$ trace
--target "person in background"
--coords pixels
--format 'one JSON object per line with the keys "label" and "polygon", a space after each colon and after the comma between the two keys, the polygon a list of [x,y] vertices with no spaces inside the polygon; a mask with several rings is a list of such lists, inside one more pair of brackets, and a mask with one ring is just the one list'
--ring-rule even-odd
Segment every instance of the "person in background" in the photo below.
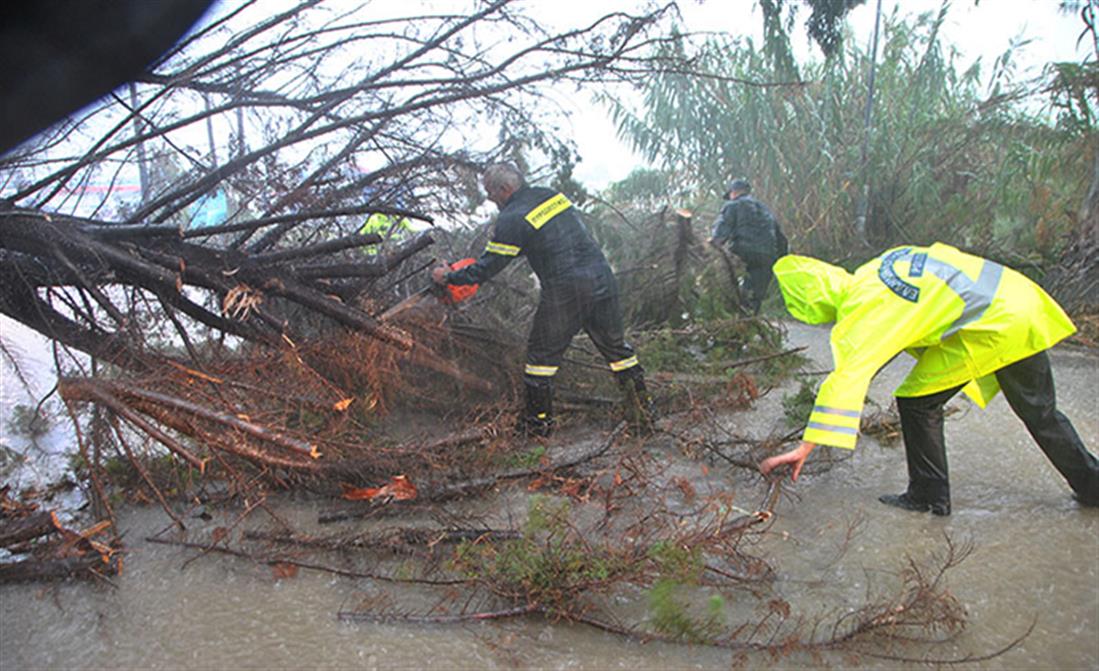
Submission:
{"label": "person in background", "polygon": [[779,466],[790,465],[795,481],[807,457],[817,445],[854,449],[867,388],[877,371],[903,350],[912,354],[918,361],[895,393],[901,422],[909,479],[905,493],[880,496],[880,502],[907,510],[950,515],[951,501],[943,428],[945,403],[961,390],[983,407],[999,390],[1082,505],[1099,506],[1099,460],[1086,449],[1070,421],[1056,407],[1054,383],[1046,350],[1076,331],[1061,307],[1032,281],[1010,268],[937,242],[929,247],[903,246],[888,251],[851,273],[814,258],[791,255],[780,258],[773,268],[787,308],[793,317],[810,324],[835,323],[830,338],[835,367],[821,385],[800,446],[762,461],[759,469],[766,475]]}
{"label": "person in background", "polygon": [[490,242],[477,262],[454,272],[444,265],[433,270],[433,281],[443,285],[479,285],[497,274],[516,257],[525,255],[540,283],[541,295],[528,338],[524,376],[526,399],[525,415],[519,425],[519,433],[547,437],[553,430],[553,380],[572,338],[582,329],[589,335],[627,395],[627,412],[637,410],[642,429],[651,428],[652,402],[645,385],[644,371],[633,349],[626,343],[616,280],[606,258],[585,227],[577,210],[565,195],[548,188],[527,186],[521,172],[511,164],[497,163],[488,167],[483,176],[484,191],[500,209]]}
{"label": "person in background", "polygon": [[[412,225],[408,218],[381,212],[375,212],[368,217],[358,232],[363,235],[376,234],[382,238],[383,242],[378,244],[367,245],[362,248],[367,255],[373,256],[378,254],[383,244],[391,240],[398,240],[412,232]],[[397,196],[395,203],[397,209],[402,210],[408,208],[406,195],[402,194]]]}
{"label": "person in background", "polygon": [[788,243],[771,210],[763,203],[751,196],[751,184],[745,179],[733,179],[724,195],[726,201],[713,225],[710,245],[726,245],[744,262],[746,269],[745,288],[747,306],[753,314],[757,314],[767,293],[772,276],[771,266],[777,258],[787,253]]}

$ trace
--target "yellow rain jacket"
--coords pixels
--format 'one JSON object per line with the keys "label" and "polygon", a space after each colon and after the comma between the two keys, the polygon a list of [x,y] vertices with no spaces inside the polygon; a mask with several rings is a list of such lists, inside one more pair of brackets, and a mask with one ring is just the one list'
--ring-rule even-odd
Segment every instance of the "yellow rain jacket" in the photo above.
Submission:
{"label": "yellow rain jacket", "polygon": [[834,368],[820,387],[803,441],[853,449],[868,387],[875,373],[901,351],[908,351],[918,362],[894,394],[901,397],[923,396],[964,384],[963,391],[983,408],[1000,389],[993,372],[1052,346],[1076,330],[1060,306],[1032,281],[1016,271],[941,243],[928,247],[900,246],[859,267],[853,274],[817,259],[793,255],[781,257],[772,267],[790,314],[809,325],[836,321],[830,339]]}
{"label": "yellow rain jacket", "polygon": [[[407,218],[396,219],[396,217],[383,213],[373,213],[360,228],[359,233],[364,235],[369,234],[377,234],[384,239],[388,237],[397,238],[412,230],[411,224]],[[378,253],[379,245],[369,245],[363,248],[367,255],[374,255]],[[395,229],[390,233],[391,228]]]}

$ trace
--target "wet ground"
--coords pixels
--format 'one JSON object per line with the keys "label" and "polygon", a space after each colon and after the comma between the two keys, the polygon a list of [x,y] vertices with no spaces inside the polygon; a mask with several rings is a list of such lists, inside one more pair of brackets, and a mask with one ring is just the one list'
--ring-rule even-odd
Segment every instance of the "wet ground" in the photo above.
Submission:
{"label": "wet ground", "polygon": [[[817,476],[804,476],[780,505],[774,529],[757,553],[774,559],[780,593],[805,611],[859,604],[868,587],[887,583],[909,557],[920,561],[945,548],[944,536],[974,545],[972,556],[947,575],[948,587],[966,605],[970,624],[961,636],[932,650],[936,658],[956,658],[996,651],[1034,625],[1033,634],[1000,658],[963,664],[961,668],[1099,669],[1099,509],[1082,509],[1000,397],[983,412],[961,400],[946,427],[955,512],[948,518],[902,512],[877,503],[878,494],[903,491],[906,481],[903,450],[863,438],[852,458]],[[0,586],[0,669],[77,668],[438,668],[666,669],[727,667],[732,657],[727,652],[684,645],[639,644],[586,628],[529,620],[461,626],[420,626],[340,623],[335,613],[383,590],[379,585],[303,571],[292,579],[276,579],[269,567],[223,557],[186,562],[195,553],[142,540],[169,524],[159,509],[131,509],[122,518],[128,549],[124,571],[112,587],[94,584]],[[1059,346],[1052,354],[1060,404],[1093,452],[1099,445],[1095,392],[1099,387],[1099,356]],[[751,412],[731,415],[725,420],[739,433],[767,434],[781,426],[781,392],[764,397]],[[807,346],[822,370],[828,367],[826,330],[791,325],[790,343]],[[787,658],[780,665],[896,667],[904,664],[830,654],[818,660]],[[307,526],[325,504],[288,498],[275,502],[278,513]],[[870,395],[885,405],[909,363],[898,360],[878,375]],[[429,604],[434,595],[401,591],[410,604]],[[762,654],[747,660],[749,668],[768,668],[775,662]],[[859,531],[848,543],[846,531],[854,523]]]}

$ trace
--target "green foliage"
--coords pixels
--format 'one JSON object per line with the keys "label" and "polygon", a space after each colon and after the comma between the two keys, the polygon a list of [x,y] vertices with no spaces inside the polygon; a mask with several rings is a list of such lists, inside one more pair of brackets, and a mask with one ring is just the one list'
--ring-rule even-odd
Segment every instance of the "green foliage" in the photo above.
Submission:
{"label": "green foliage", "polygon": [[653,370],[668,371],[689,371],[695,369],[699,363],[699,353],[684,346],[681,337],[669,330],[661,330],[644,339],[638,346],[639,356],[645,362],[645,366]]}
{"label": "green foliage", "polygon": [[[1095,65],[1058,64],[1052,71],[1051,103],[1056,119],[1034,115],[1025,87],[1015,83],[1014,44],[992,66],[985,91],[980,64],[960,68],[956,52],[939,35],[949,7],[946,3],[939,12],[903,21],[897,13],[883,18],[881,54],[876,65],[876,89],[871,128],[863,126],[870,56],[860,45],[847,44],[826,61],[797,64],[800,80],[788,83],[795,68],[777,55],[781,42],[761,50],[750,42],[713,39],[703,46],[696,62],[717,76],[711,79],[666,72],[647,78],[641,88],[643,103],[638,111],[614,100],[608,102],[621,136],[648,157],[703,193],[711,194],[732,175],[750,176],[757,196],[772,206],[790,239],[793,251],[835,260],[863,260],[888,245],[943,240],[962,247],[1033,249],[1042,260],[1054,260],[1065,242],[1088,186],[1095,114]],[[857,248],[856,210],[865,184],[870,184],[866,231],[871,247]],[[705,309],[716,315],[723,305],[712,296]],[[783,2],[765,2],[781,18]],[[865,164],[861,150],[866,131],[870,133]],[[771,24],[776,36],[789,25]]]}
{"label": "green foliage", "polygon": [[675,408],[702,397],[725,406],[742,408],[750,406],[762,391],[783,379],[792,371],[804,365],[805,358],[796,353],[780,354],[784,346],[782,330],[773,322],[757,318],[743,318],[709,322],[695,321],[683,328],[651,330],[634,334],[633,340],[639,357],[649,371],[658,375],[673,374],[661,394],[662,407]]}
{"label": "green foliage", "polygon": [[703,639],[697,630],[695,623],[687,614],[685,606],[675,597],[680,584],[668,579],[657,581],[649,591],[649,604],[652,614],[651,621],[656,630],[675,638],[693,642],[699,642]]}
{"label": "green foliage", "polygon": [[818,45],[826,57],[830,57],[837,52],[842,43],[843,32],[842,27],[843,20],[849,11],[855,7],[864,4],[865,0],[810,0],[813,10],[806,23],[807,33]]}
{"label": "green foliage", "polygon": [[652,626],[658,633],[688,642],[711,643],[729,632],[724,597],[719,594],[705,594],[710,589],[701,585],[706,564],[703,544],[675,538],[643,541],[624,539],[593,542],[591,536],[573,527],[570,518],[573,512],[568,501],[539,495],[530,498],[527,521],[519,538],[497,541],[482,539],[458,545],[450,567],[468,580],[486,586],[494,595],[540,608],[552,616],[567,618],[588,612],[591,607],[590,597],[598,593],[607,593],[625,583],[649,586],[646,592]]}
{"label": "green foliage", "polygon": [[695,295],[698,297],[693,306],[692,313],[695,318],[702,321],[722,321],[736,318],[738,314],[736,300],[733,293],[729,276],[724,267],[720,263],[706,265],[694,280]]}
{"label": "green foliage", "polygon": [[[141,465],[148,477],[166,495],[173,496],[184,491],[199,478],[198,470],[167,452],[141,457]],[[145,486],[145,481],[140,472],[128,457],[111,457],[103,460],[101,467],[115,490],[123,494],[138,492]]]}
{"label": "green foliage", "polygon": [[515,454],[509,455],[505,461],[505,466],[512,468],[518,468],[527,469],[535,467],[540,463],[546,451],[544,446],[540,445],[536,445],[524,451]]}
{"label": "green foliage", "polygon": [[567,151],[562,150],[554,153],[554,165],[559,166],[549,186],[563,193],[574,203],[579,207],[583,207],[591,197],[583,185],[573,177],[574,164],[572,158]]}
{"label": "green foliage", "polygon": [[695,643],[708,643],[716,639],[724,627],[724,599],[719,595],[712,596],[706,602],[706,614],[699,616],[694,616],[690,613],[691,605],[680,597],[684,586],[674,580],[665,578],[656,581],[648,592],[648,597],[652,625],[659,632],[679,640]]}
{"label": "green foliage", "polygon": [[668,175],[664,171],[650,168],[636,168],[621,180],[610,185],[606,191],[607,198],[614,202],[628,202],[635,203],[639,200],[650,198],[662,197],[666,194],[668,185],[667,180]]}
{"label": "green foliage", "polygon": [[655,542],[643,550],[620,543],[592,544],[570,524],[571,507],[567,500],[559,501],[542,495],[530,498],[527,521],[520,538],[497,542],[467,542],[458,546],[451,567],[467,578],[490,585],[495,594],[521,599],[563,615],[582,607],[582,597],[621,581],[654,582],[649,597],[656,625],[660,630],[691,640],[705,640],[723,619],[723,602],[720,597],[712,598],[706,604],[707,615],[701,618],[689,617],[674,596],[679,586],[698,585],[705,567],[703,549],[669,539]]}
{"label": "green foliage", "polygon": [[550,497],[542,495],[533,495],[528,502],[528,519],[524,529],[524,536],[531,537],[539,533],[547,531],[561,531],[567,522],[571,508],[567,500],[556,501]]}
{"label": "green foliage", "polygon": [[811,14],[805,23],[807,34],[817,45],[825,56],[831,58],[843,43],[843,20],[851,9],[862,4],[866,0],[760,0],[759,5],[763,13],[765,48],[769,61],[785,72],[796,74],[796,66],[789,40],[789,34],[801,5],[807,5]]}
{"label": "green foliage", "polygon": [[1048,82],[1050,102],[1057,119],[1058,127],[1074,134],[1084,134],[1094,131],[1099,115],[1098,103],[1099,99],[1099,61],[1092,61],[1084,63],[1060,62],[1050,64]]}
{"label": "green foliage", "polygon": [[785,419],[788,426],[793,427],[802,427],[807,424],[817,395],[817,385],[808,379],[802,379],[798,390],[792,394],[785,395],[782,400]]}
{"label": "green foliage", "polygon": [[712,621],[717,622],[724,618],[725,600],[721,595],[716,594],[711,596],[707,603],[707,612],[708,616]]}
{"label": "green foliage", "polygon": [[[188,491],[202,477],[197,469],[166,452],[160,452],[136,457],[149,478],[161,492],[168,496],[176,496]],[[104,476],[111,490],[109,493],[113,504],[127,499],[148,500],[144,495],[147,485],[146,480],[130,458],[125,456],[109,456],[101,459],[98,464],[99,472]],[[68,469],[78,480],[87,480],[90,476],[88,463],[79,451],[68,454]]]}
{"label": "green foliage", "polygon": [[590,546],[569,525],[570,508],[568,501],[556,503],[544,496],[531,497],[527,523],[521,538],[495,543],[464,543],[458,546],[452,566],[468,578],[491,584],[497,593],[521,598],[561,613],[567,613],[580,596],[628,570],[630,563],[625,555],[612,548]]}
{"label": "green foliage", "polygon": [[646,332],[638,338],[637,349],[646,366],[654,370],[708,374],[721,374],[729,364],[744,358],[749,358],[773,352],[782,346],[782,332],[766,320],[750,318],[715,321],[697,322],[684,329],[663,329]]}
{"label": "green foliage", "polygon": [[87,477],[87,463],[80,452],[72,452],[67,455],[67,470],[72,473],[77,477],[82,479]]}
{"label": "green foliage", "polygon": [[495,571],[504,582],[519,586],[527,593],[533,595],[536,601],[557,601],[545,597],[553,595],[565,596],[576,593],[576,588],[585,587],[591,583],[606,580],[611,573],[611,562],[605,557],[591,555],[580,547],[565,547],[557,544],[547,545],[519,541],[505,543],[495,557]]}
{"label": "green foliage", "polygon": [[647,555],[662,575],[673,577],[678,582],[690,584],[696,584],[699,580],[705,567],[701,549],[697,547],[689,547],[670,541],[663,540],[655,542],[649,549]]}

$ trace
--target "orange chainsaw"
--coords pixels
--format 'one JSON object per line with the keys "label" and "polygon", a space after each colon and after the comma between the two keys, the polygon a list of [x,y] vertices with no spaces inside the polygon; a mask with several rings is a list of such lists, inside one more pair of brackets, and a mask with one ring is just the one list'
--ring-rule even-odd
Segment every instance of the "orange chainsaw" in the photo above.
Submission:
{"label": "orange chainsaw", "polygon": [[[433,296],[442,303],[446,305],[455,305],[467,300],[476,294],[479,288],[479,284],[465,285],[439,285],[432,281],[431,285],[394,305],[379,316],[379,321],[384,321],[413,307],[420,304],[426,297]],[[475,258],[465,258],[449,264],[450,271],[456,271],[475,263]]]}

